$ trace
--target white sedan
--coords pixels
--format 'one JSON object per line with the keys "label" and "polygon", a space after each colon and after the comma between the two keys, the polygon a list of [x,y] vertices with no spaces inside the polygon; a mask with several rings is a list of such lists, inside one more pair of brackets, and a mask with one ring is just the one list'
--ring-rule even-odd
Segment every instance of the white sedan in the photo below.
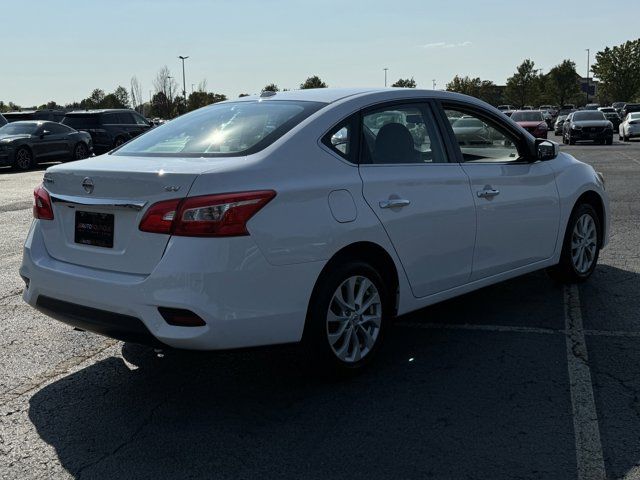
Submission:
{"label": "white sedan", "polygon": [[[35,194],[34,221],[25,244],[21,274],[25,282],[24,300],[39,310],[70,325],[123,340],[188,349],[213,350],[304,341],[307,354],[340,371],[359,369],[373,358],[393,317],[517,276],[547,268],[554,278],[571,283],[590,277],[609,235],[608,200],[602,176],[549,141],[536,139],[496,109],[474,98],[452,93],[406,89],[353,90],[317,89],[263,94],[208,106],[158,127],[105,155],[49,168]],[[482,122],[492,134],[473,141],[458,138],[448,119],[464,117]]]}
{"label": "white sedan", "polygon": [[628,113],[624,120],[619,127],[619,139],[626,142],[635,137],[640,137],[640,112]]}

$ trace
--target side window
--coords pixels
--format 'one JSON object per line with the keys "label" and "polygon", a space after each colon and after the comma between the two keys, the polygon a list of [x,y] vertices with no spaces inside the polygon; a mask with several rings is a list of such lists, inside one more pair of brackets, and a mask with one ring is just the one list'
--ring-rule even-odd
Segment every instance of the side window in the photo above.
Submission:
{"label": "side window", "polygon": [[427,105],[415,104],[406,104],[366,111],[362,117],[361,163],[367,164],[408,164],[445,163],[447,160],[436,132],[433,119]]}
{"label": "side window", "polygon": [[60,124],[54,123],[49,123],[45,125],[45,129],[49,130],[52,134],[67,134],[71,132],[72,130],[65,126]]}
{"label": "side window", "polygon": [[340,123],[330,130],[322,139],[322,143],[341,157],[353,163],[356,163],[354,157],[354,141],[353,137],[354,127],[354,119],[350,118]]}
{"label": "side window", "polygon": [[445,107],[445,114],[451,126],[462,155],[464,162],[499,162],[518,161],[519,155],[516,144],[516,137],[500,126],[473,113]]}
{"label": "side window", "polygon": [[135,118],[135,123],[140,126],[148,126],[148,124],[146,120],[142,117],[140,115],[134,114],[133,113],[134,120]]}
{"label": "side window", "polygon": [[117,114],[118,118],[118,123],[127,125],[131,125],[136,123],[133,118],[133,117],[130,113],[126,112],[121,112]]}
{"label": "side window", "polygon": [[115,113],[106,113],[102,114],[102,124],[110,125],[119,123],[118,121],[117,114]]}

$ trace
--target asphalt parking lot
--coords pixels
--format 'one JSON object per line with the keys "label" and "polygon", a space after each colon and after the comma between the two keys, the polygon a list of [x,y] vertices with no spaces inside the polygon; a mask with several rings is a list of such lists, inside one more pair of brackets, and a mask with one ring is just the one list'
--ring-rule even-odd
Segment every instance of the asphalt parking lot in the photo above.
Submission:
{"label": "asphalt parking lot", "polygon": [[149,349],[75,331],[47,318],[21,303],[22,282],[18,275],[22,244],[31,220],[31,190],[41,179],[44,168],[24,174],[0,170],[0,469],[0,478],[319,478],[540,479],[640,479],[640,142],[622,143],[615,141],[613,146],[578,145],[561,147],[604,173],[612,207],[611,240],[591,281],[576,288],[554,284],[540,271],[402,317],[388,337],[380,359],[365,374],[347,381],[334,382],[308,375],[291,348],[278,348],[229,353],[169,353],[160,357]]}

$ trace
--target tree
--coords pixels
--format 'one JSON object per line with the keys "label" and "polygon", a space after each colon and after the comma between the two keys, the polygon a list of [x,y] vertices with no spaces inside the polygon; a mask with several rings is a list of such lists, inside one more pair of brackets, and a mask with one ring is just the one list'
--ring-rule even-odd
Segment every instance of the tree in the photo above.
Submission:
{"label": "tree", "polygon": [[129,95],[127,91],[124,87],[120,86],[118,86],[114,92],[113,93],[113,94],[116,98],[118,102],[123,107],[116,107],[119,108],[130,108]]}
{"label": "tree", "polygon": [[189,95],[187,103],[187,107],[189,111],[206,106],[207,105],[223,101],[227,99],[226,95],[221,94],[199,91],[195,91]]}
{"label": "tree", "polygon": [[508,79],[506,85],[505,94],[508,100],[520,107],[535,103],[539,94],[539,79],[538,70],[535,69],[535,63],[529,59],[525,59],[522,64],[518,66],[515,74]]}
{"label": "tree", "polygon": [[320,79],[317,75],[313,75],[315,76],[308,77],[301,85],[300,83],[300,89],[327,88],[327,84]]}
{"label": "tree", "polygon": [[417,88],[417,84],[412,76],[411,79],[403,79],[401,78],[391,85],[391,87],[406,88]]}
{"label": "tree", "polygon": [[247,93],[241,93],[240,95],[239,93],[239,98],[246,97],[250,95]]}
{"label": "tree", "polygon": [[100,89],[94,89],[91,93],[89,97],[81,101],[81,106],[84,108],[98,108],[105,98],[105,92]]}
{"label": "tree", "polygon": [[263,93],[265,91],[277,92],[281,90],[279,88],[276,84],[272,83],[267,85],[262,89]]}
{"label": "tree", "polygon": [[446,86],[446,90],[476,97],[488,103],[495,105],[500,102],[500,94],[497,87],[492,81],[479,79],[479,77],[471,78],[467,76],[463,77],[456,75]]}
{"label": "tree", "polygon": [[599,78],[602,95],[614,101],[634,101],[640,94],[640,39],[632,41],[628,41],[621,45],[611,48],[607,47],[602,51],[596,52],[595,63],[591,69],[594,75]]}
{"label": "tree", "polygon": [[575,63],[568,59],[555,66],[544,76],[545,94],[550,101],[561,107],[569,103],[574,103],[580,94],[580,90],[578,82],[579,76],[576,70]]}

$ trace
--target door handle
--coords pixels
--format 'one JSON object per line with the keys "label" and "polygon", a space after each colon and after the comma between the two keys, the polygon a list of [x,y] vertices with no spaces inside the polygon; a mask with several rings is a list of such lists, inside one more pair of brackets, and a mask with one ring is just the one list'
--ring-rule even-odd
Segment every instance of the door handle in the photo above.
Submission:
{"label": "door handle", "polygon": [[496,189],[483,189],[485,190],[477,191],[477,196],[480,198],[491,198],[496,196],[499,195],[500,191]]}
{"label": "door handle", "polygon": [[398,198],[392,198],[392,199],[381,201],[379,203],[379,207],[384,209],[385,208],[403,207],[406,206],[410,205],[410,200]]}

